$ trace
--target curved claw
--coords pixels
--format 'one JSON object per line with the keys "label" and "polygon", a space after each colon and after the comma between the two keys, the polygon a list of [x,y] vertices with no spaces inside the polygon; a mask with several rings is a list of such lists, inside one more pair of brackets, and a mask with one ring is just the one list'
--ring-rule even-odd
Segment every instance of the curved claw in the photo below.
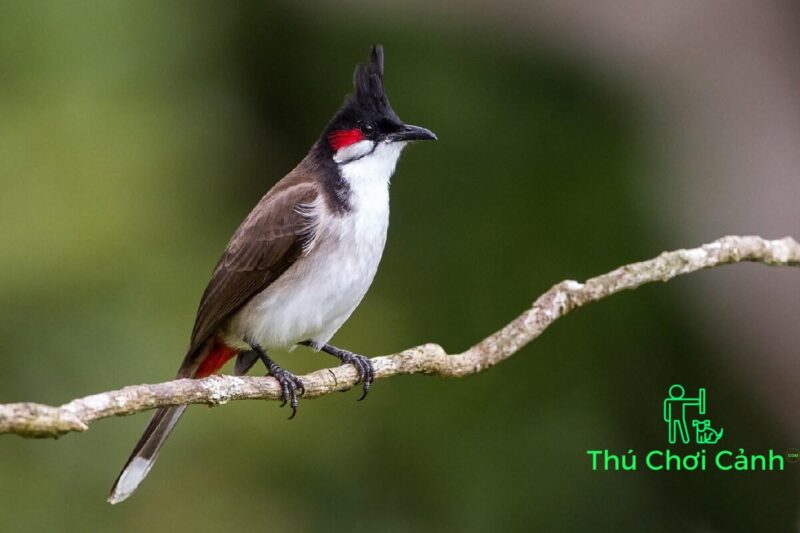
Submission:
{"label": "curved claw", "polygon": [[365,366],[362,357],[354,354],[351,359],[350,363],[357,369],[358,378],[355,384],[359,384],[363,382],[365,378]]}
{"label": "curved claw", "polygon": [[290,405],[292,412],[288,419],[289,420],[293,419],[296,416],[298,404],[298,400],[297,396],[293,391],[291,396],[291,400]]}
{"label": "curved claw", "polygon": [[[369,358],[330,345],[323,342],[319,342],[309,339],[298,344],[309,346],[316,350],[321,350],[335,357],[340,360],[342,364],[351,364],[356,369],[358,378],[355,384],[363,383],[363,392],[358,401],[363,400],[367,395],[375,378],[375,371],[372,362]],[[340,392],[344,392],[350,388],[348,387]]]}
{"label": "curved claw", "polygon": [[365,371],[364,386],[363,394],[358,401],[364,400],[369,392],[371,385],[375,378],[375,374],[374,367],[370,359],[364,357],[364,362],[366,367]]}
{"label": "curved claw", "polygon": [[289,389],[288,383],[285,381],[281,381],[282,395],[282,401],[279,407],[285,407],[289,399],[290,394]]}
{"label": "curved claw", "polygon": [[294,418],[297,412],[298,402],[298,394],[302,396],[305,392],[305,388],[301,380],[293,374],[282,369],[278,369],[270,373],[279,383],[281,387],[281,394],[282,400],[280,407],[290,405],[292,412],[288,419],[290,420]]}
{"label": "curved claw", "polygon": [[365,399],[370,389],[371,384],[374,380],[375,374],[373,365],[370,359],[364,356],[355,354],[349,354],[351,355],[342,361],[347,364],[351,364],[356,368],[358,375],[358,379],[355,384],[363,383],[363,392],[358,401]]}

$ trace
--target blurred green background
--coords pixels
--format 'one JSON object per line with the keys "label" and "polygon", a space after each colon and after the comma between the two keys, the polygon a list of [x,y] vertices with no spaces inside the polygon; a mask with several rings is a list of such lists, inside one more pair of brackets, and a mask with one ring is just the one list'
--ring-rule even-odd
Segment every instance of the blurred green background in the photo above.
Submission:
{"label": "blurred green background", "polygon": [[[393,106],[403,119],[432,128],[441,140],[408,149],[393,180],[391,233],[380,271],[366,300],[333,341],[366,355],[391,353],[424,342],[438,342],[452,353],[466,348],[513,318],[554,282],[586,278],[686,242],[653,226],[641,201],[641,177],[659,166],[642,133],[647,103],[611,69],[578,59],[529,35],[521,42],[492,24],[475,27],[443,11],[435,16],[368,9],[353,3],[296,7],[292,2],[0,2],[0,362],[0,401],[59,403],[94,392],[171,378],[183,356],[199,296],[230,234],[264,192],[300,160],[351,87],[352,70],[375,41],[386,47],[386,84]],[[149,415],[97,422],[88,433],[47,442],[0,437],[0,531],[491,531],[792,531],[798,525],[798,467],[771,473],[716,473],[592,472],[586,449],[647,450],[666,446],[660,403],[671,383],[708,388],[711,419],[724,427],[729,448],[782,450],[800,444],[725,361],[732,349],[717,344],[686,295],[720,273],[713,271],[623,294],[562,319],[541,338],[498,367],[462,381],[413,376],[378,382],[367,402],[356,403],[357,391],[304,402],[292,423],[274,402],[240,402],[215,409],[191,407],[150,476],[133,499],[114,508],[104,502],[108,490]],[[333,364],[330,358],[302,349],[276,358],[297,373]],[[797,272],[768,271],[784,283],[797,284]]]}

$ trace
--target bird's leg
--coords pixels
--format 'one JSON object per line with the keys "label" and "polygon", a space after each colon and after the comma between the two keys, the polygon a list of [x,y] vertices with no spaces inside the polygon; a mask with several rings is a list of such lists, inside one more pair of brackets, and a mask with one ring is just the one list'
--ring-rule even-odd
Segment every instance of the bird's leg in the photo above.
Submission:
{"label": "bird's leg", "polygon": [[288,402],[292,410],[290,421],[296,415],[298,403],[297,394],[304,395],[305,389],[302,380],[290,372],[283,369],[269,357],[266,351],[257,343],[249,341],[249,345],[266,367],[269,375],[273,376],[280,384],[282,392],[282,400],[281,407],[285,406]]}
{"label": "bird's leg", "polygon": [[364,356],[356,354],[347,350],[341,349],[326,343],[320,343],[310,340],[306,340],[298,344],[300,344],[314,348],[329,354],[337,358],[344,364],[351,364],[356,368],[359,378],[356,383],[363,383],[363,393],[359,400],[360,401],[366,397],[375,378],[375,373],[373,365],[370,359]]}

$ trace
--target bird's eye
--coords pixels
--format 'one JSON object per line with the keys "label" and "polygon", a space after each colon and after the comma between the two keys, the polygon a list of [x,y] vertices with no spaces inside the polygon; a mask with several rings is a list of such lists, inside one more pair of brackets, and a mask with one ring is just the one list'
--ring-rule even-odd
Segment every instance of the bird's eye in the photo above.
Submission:
{"label": "bird's eye", "polygon": [[373,133],[375,128],[372,124],[368,123],[363,123],[361,124],[360,125],[360,130],[365,136],[369,136]]}

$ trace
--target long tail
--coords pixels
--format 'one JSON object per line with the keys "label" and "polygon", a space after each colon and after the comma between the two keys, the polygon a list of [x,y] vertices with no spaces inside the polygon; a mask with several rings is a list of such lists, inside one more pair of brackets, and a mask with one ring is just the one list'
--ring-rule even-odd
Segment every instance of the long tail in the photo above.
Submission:
{"label": "long tail", "polygon": [[167,407],[158,409],[151,419],[143,435],[138,442],[111,490],[108,502],[112,504],[118,503],[128,498],[137,488],[149,472],[158,456],[160,450],[167,438],[185,410],[187,405]]}
{"label": "long tail", "polygon": [[[152,417],[141,438],[137,443],[112,488],[107,501],[113,505],[128,498],[137,488],[150,471],[158,456],[160,450],[187,407],[186,405],[159,408]],[[187,357],[178,374],[178,378],[185,377],[202,378],[215,373],[230,359],[237,355],[238,351],[225,345],[217,338],[203,349],[200,357],[194,358]]]}

